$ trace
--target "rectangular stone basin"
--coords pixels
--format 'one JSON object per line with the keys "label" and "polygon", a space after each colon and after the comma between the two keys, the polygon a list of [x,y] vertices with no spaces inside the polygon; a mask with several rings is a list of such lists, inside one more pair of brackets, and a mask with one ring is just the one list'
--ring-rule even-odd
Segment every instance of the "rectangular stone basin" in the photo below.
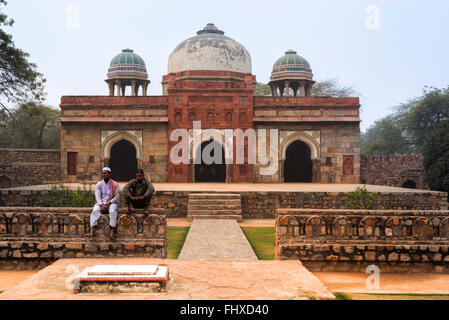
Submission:
{"label": "rectangular stone basin", "polygon": [[75,280],[74,293],[137,293],[162,292],[166,292],[166,284],[169,278],[169,271],[167,266],[147,265],[95,265],[95,266],[84,269]]}

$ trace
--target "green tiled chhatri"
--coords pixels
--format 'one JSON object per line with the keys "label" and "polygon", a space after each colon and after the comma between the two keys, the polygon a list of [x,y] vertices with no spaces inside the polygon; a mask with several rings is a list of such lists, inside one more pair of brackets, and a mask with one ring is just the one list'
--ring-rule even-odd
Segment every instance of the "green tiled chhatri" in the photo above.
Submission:
{"label": "green tiled chhatri", "polygon": [[310,68],[310,65],[308,61],[302,57],[298,55],[296,51],[290,50],[284,53],[286,54],[280,58],[275,62],[274,67],[284,66],[291,65],[301,65]]}
{"label": "green tiled chhatri", "polygon": [[124,49],[121,53],[114,57],[110,64],[110,68],[119,65],[135,65],[139,66],[144,67],[146,66],[144,60],[139,56],[132,51],[134,50],[128,49]]}

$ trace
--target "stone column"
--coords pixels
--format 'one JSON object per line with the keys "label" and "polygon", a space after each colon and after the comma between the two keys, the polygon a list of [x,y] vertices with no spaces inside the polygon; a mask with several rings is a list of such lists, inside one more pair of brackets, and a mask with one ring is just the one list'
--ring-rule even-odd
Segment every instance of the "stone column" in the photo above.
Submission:
{"label": "stone column", "polygon": [[302,81],[301,81],[299,86],[299,90],[300,90],[299,96],[304,97],[305,95],[305,83]]}
{"label": "stone column", "polygon": [[276,88],[274,84],[270,84],[270,86],[271,92],[273,97],[276,96],[277,92],[276,93]]}
{"label": "stone column", "polygon": [[279,92],[281,97],[284,96],[284,86],[279,86]]}
{"label": "stone column", "polygon": [[148,83],[144,83],[143,85],[142,83],[142,94],[143,96],[147,96]]}
{"label": "stone column", "polygon": [[116,80],[115,86],[116,84],[117,90],[116,90],[117,92],[117,96],[120,96],[121,94],[121,84],[120,80]]}
{"label": "stone column", "polygon": [[312,94],[312,85],[311,83],[307,83],[305,87],[305,95],[306,97],[310,97]]}
{"label": "stone column", "polygon": [[115,89],[115,84],[113,82],[109,82],[108,84],[109,90],[109,96],[114,96],[115,92],[114,93]]}
{"label": "stone column", "polygon": [[136,82],[137,81],[133,80],[131,82],[131,96],[136,96]]}
{"label": "stone column", "polygon": [[289,81],[285,81],[284,84],[285,90],[284,88],[285,92],[284,90],[285,93],[285,96],[290,96],[289,87],[290,87],[290,83]]}
{"label": "stone column", "polygon": [[121,84],[121,95],[123,98],[126,94],[126,86],[125,84]]}

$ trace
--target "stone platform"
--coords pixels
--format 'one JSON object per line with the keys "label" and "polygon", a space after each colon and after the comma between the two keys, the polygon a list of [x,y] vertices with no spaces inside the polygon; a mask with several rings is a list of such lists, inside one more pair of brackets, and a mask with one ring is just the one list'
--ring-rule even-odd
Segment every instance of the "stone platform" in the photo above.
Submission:
{"label": "stone platform", "polygon": [[[189,198],[192,193],[228,193],[240,194],[241,200],[241,214],[243,219],[274,219],[277,208],[344,209],[344,198],[348,192],[355,190],[360,185],[350,184],[315,184],[295,183],[273,184],[250,184],[246,183],[236,184],[214,183],[154,183],[156,191],[153,195],[150,207],[166,209],[169,218],[185,218],[188,214]],[[416,190],[384,186],[366,185],[367,191],[378,192],[380,209],[391,210],[448,210],[447,193],[424,190]],[[4,189],[0,189],[0,206],[37,206],[39,197],[50,189],[51,185],[40,185],[27,187]],[[68,184],[69,187],[75,189],[83,186],[79,184]]]}
{"label": "stone platform", "polygon": [[[179,260],[138,258],[93,258],[89,259],[61,259],[30,277],[16,286],[0,294],[0,300],[17,300],[21,299],[38,300],[48,299],[53,300],[79,300],[112,299],[120,300],[127,299],[174,300],[180,299],[195,300],[214,299],[218,300],[227,299],[233,300],[276,299],[294,299],[305,300],[309,298],[324,299],[333,299],[334,297],[322,283],[298,261],[258,261],[236,262],[186,261]],[[166,265],[170,271],[170,279],[167,284],[167,291],[163,293],[124,293],[111,295],[107,294],[82,293],[73,294],[73,280],[78,273],[87,267],[101,264],[106,265]]]}

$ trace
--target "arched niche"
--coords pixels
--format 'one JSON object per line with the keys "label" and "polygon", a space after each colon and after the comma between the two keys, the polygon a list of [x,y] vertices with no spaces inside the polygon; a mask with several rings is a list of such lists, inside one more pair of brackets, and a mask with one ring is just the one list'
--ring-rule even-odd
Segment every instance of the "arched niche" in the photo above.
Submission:
{"label": "arched niche", "polygon": [[102,143],[100,152],[102,159],[110,159],[111,153],[111,149],[114,144],[122,140],[126,140],[131,143],[135,147],[136,151],[136,155],[137,159],[143,159],[143,146],[141,140],[135,135],[127,131],[118,131],[111,134],[106,137]]}

